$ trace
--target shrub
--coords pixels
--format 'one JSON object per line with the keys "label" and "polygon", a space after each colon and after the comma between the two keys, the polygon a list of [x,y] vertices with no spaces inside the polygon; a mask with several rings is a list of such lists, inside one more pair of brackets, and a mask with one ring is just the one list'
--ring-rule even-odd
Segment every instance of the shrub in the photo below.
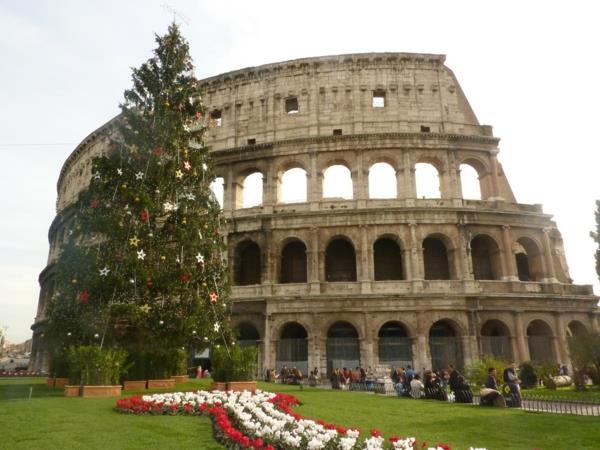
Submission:
{"label": "shrub", "polygon": [[502,359],[491,356],[486,356],[481,360],[477,360],[465,368],[465,373],[466,377],[472,385],[482,387],[485,383],[488,376],[488,369],[492,367],[496,368],[498,384],[502,384],[502,378],[503,370],[508,366],[508,362]]}
{"label": "shrub", "polygon": [[226,382],[233,381],[248,381],[253,380],[256,371],[257,351],[255,347],[241,347],[238,345],[232,345],[227,348],[224,346],[215,346],[212,351],[212,362],[213,368],[212,377],[214,381]]}
{"label": "shrub", "polygon": [[600,385],[600,335],[597,333],[583,333],[568,338],[569,352],[573,366],[576,389],[585,389],[585,376],[587,375],[595,385]]}
{"label": "shrub", "polygon": [[84,345],[77,347],[70,347],[67,354],[69,370],[69,380],[71,384],[92,385],[113,385],[118,384],[120,376],[127,371],[125,364],[127,354],[124,350],[108,348],[104,348],[94,345]]}
{"label": "shrub", "polygon": [[187,363],[188,355],[185,350],[179,348],[177,349],[156,349],[152,351],[139,352],[131,353],[128,360],[130,363],[131,367],[128,371],[128,379],[135,380],[158,379],[164,379],[176,375],[187,374]]}
{"label": "shrub", "polygon": [[519,370],[519,377],[521,380],[523,388],[533,388],[537,386],[538,382],[538,377],[534,366],[532,362],[525,362],[520,365]]}

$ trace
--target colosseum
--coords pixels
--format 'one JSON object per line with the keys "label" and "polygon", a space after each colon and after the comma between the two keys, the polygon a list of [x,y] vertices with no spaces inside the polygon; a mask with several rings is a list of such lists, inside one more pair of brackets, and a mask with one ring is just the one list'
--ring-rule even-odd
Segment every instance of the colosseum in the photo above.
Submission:
{"label": "colosseum", "polygon": [[[443,54],[372,53],[309,58],[242,69],[201,80],[201,92],[208,111],[206,141],[214,155],[218,177],[215,184],[227,222],[229,258],[233,279],[234,320],[242,344],[259,347],[259,370],[295,365],[304,372],[317,366],[323,374],[335,367],[412,365],[416,368],[440,368],[452,362],[461,368],[486,354],[522,361],[568,363],[567,336],[585,331],[600,331],[597,301],[590,286],[571,283],[560,232],[540,205],[518,204],[497,156],[499,140],[488,125],[480,125],[453,72],[445,66]],[[86,137],[65,162],[58,181],[57,216],[49,230],[49,263],[40,276],[41,292],[34,326],[33,369],[48,369],[43,337],[45,303],[53,294],[53,263],[70,217],[67,209],[90,177],[90,158],[105,148],[104,131],[111,122]],[[462,195],[468,174],[479,189],[472,199]],[[421,178],[433,172],[434,189],[425,189]]]}

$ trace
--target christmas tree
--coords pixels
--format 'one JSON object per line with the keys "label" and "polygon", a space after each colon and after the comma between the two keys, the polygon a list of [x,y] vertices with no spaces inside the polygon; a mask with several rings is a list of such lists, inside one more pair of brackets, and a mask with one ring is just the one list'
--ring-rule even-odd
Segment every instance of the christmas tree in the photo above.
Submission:
{"label": "christmas tree", "polygon": [[157,376],[153,372],[164,372],[170,357],[182,349],[200,349],[217,342],[226,344],[232,340],[227,320],[230,312],[228,270],[226,264],[225,242],[219,231],[223,225],[219,205],[210,188],[214,173],[208,149],[202,142],[204,109],[198,93],[188,44],[173,23],[165,36],[156,36],[157,47],[149,60],[133,71],[133,87],[125,92],[116,128],[108,135],[109,145],[104,155],[93,159],[91,181],[73,206],[74,217],[57,263],[57,290],[49,309],[49,334],[57,347],[94,343],[127,349],[136,366],[134,372],[139,376]]}

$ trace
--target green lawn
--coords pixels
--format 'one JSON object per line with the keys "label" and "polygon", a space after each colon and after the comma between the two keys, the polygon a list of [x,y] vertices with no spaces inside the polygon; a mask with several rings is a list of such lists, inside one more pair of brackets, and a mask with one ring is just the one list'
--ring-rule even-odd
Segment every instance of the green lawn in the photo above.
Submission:
{"label": "green lawn", "polygon": [[[349,427],[358,427],[366,432],[376,427],[385,435],[414,436],[431,444],[442,442],[452,445],[453,449],[465,449],[472,445],[486,447],[490,450],[501,449],[529,450],[598,449],[600,440],[600,417],[580,417],[526,412],[512,409],[495,409],[425,400],[402,399],[361,393],[306,388],[260,383],[260,387],[266,390],[286,392],[297,396],[304,403],[296,409],[303,416],[327,421]],[[139,416],[124,415],[112,411],[116,399],[63,398],[61,389],[46,388],[39,379],[0,379],[0,449],[217,449],[222,447],[214,442],[209,420],[205,417]],[[193,390],[207,387],[207,382],[198,383],[194,380],[179,386],[177,390]],[[29,387],[33,387],[33,398],[28,401]]]}

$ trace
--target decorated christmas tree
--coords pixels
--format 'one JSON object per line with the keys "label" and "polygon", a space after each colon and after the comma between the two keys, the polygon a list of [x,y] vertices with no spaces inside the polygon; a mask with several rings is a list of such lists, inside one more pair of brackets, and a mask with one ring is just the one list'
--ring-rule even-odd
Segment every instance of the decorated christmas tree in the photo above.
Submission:
{"label": "decorated christmas tree", "polygon": [[49,334],[58,349],[72,345],[95,344],[126,349],[134,363],[133,371],[139,376],[155,376],[178,369],[172,368],[174,355],[193,348],[198,350],[216,343],[227,345],[232,341],[227,319],[230,313],[228,273],[219,204],[210,188],[214,173],[208,149],[202,142],[204,109],[198,92],[188,45],[173,23],[165,36],[156,36],[157,47],[149,60],[133,71],[133,87],[125,92],[121,115],[107,137],[109,143],[105,155],[93,159],[91,182],[72,207],[74,215],[57,264],[57,289],[49,309]]}

